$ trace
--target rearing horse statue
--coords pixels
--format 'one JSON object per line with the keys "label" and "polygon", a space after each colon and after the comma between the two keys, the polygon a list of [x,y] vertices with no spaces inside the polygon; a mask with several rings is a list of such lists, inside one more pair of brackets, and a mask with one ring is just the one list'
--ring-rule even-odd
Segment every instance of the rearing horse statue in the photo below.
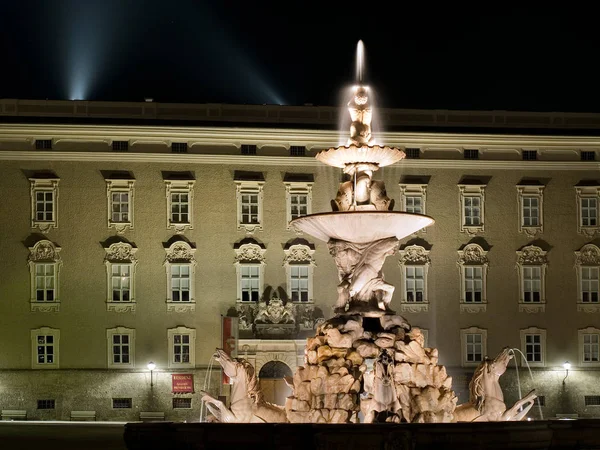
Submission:
{"label": "rearing horse statue", "polygon": [[508,363],[514,355],[507,346],[495,359],[491,360],[487,358],[478,366],[469,385],[470,397],[469,402],[457,406],[454,412],[455,422],[503,421],[519,421],[523,419],[532,407],[537,396],[534,389],[508,409],[504,401],[503,393],[499,383],[499,378],[506,370]]}
{"label": "rearing horse statue", "polygon": [[284,408],[265,401],[253,367],[246,359],[232,358],[221,349],[216,349],[216,359],[232,382],[230,407],[229,408],[221,401],[213,397],[205,391],[201,391],[201,400],[205,402],[207,408],[217,421],[224,423],[241,423],[288,422]]}

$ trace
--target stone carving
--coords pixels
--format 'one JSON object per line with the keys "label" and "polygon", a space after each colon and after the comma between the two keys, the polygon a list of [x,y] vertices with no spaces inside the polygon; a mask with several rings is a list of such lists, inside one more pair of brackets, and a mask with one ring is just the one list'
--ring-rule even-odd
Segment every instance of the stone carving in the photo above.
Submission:
{"label": "stone carving", "polygon": [[585,244],[580,250],[575,252],[576,262],[575,260],[576,265],[581,265],[600,266],[600,249],[596,245],[592,244]]}
{"label": "stone carving", "polygon": [[470,398],[469,402],[457,406],[454,413],[455,420],[459,422],[504,421],[518,421],[523,419],[532,407],[537,396],[534,389],[508,409],[504,401],[503,393],[499,383],[499,378],[505,371],[510,360],[515,354],[506,346],[495,359],[491,360],[487,358],[478,366],[469,385]]}
{"label": "stone carving", "polygon": [[194,256],[196,249],[191,247],[191,245],[184,241],[176,241],[167,248],[165,248],[166,254],[166,262],[172,263],[181,262],[195,262],[195,258]]}
{"label": "stone carving", "polygon": [[244,359],[232,358],[221,349],[216,349],[216,359],[232,382],[230,407],[228,407],[221,401],[215,398],[205,391],[201,391],[201,399],[214,417],[214,421],[225,423],[241,423],[288,422],[285,411],[282,407],[264,401],[259,381],[251,364]]}
{"label": "stone carving", "polygon": [[112,244],[107,248],[105,248],[106,253],[105,258],[105,262],[134,262],[137,260],[135,254],[138,249],[133,247],[132,245],[124,242],[118,242]]}
{"label": "stone carving", "polygon": [[421,246],[416,245],[407,246],[404,250],[399,250],[400,258],[400,265],[427,265],[431,263],[428,250]]}
{"label": "stone carving", "polygon": [[255,305],[238,303],[236,306],[236,311],[238,319],[238,328],[243,331],[252,330],[254,322],[254,317]]}
{"label": "stone carving", "polygon": [[237,249],[235,249],[236,254],[235,258],[235,262],[259,262],[264,263],[265,259],[264,253],[265,255],[266,250],[259,245],[255,243],[247,243],[242,245]]}
{"label": "stone carving", "polygon": [[319,323],[324,320],[323,314],[312,304],[298,304],[295,309],[296,311],[296,322],[301,330],[314,330]]}
{"label": "stone carving", "polygon": [[[372,209],[385,211],[393,209],[394,203],[387,195],[384,183],[382,181],[372,180],[372,170],[363,170],[358,172],[355,180],[348,181],[341,183],[335,199],[332,202],[332,210],[337,211],[364,210]],[[361,169],[361,165],[351,166],[357,170]]]}
{"label": "stone carving", "polygon": [[462,251],[458,251],[459,258],[458,263],[460,265],[481,264],[483,265],[488,264],[487,252],[480,245],[473,243],[466,245]]}
{"label": "stone carving", "polygon": [[[368,397],[361,399],[361,412],[363,413],[364,423],[372,423],[377,421],[394,422],[400,422],[400,417],[398,414],[401,409],[396,392],[393,378],[394,372],[394,360],[393,349],[382,349],[379,356],[375,361],[373,370],[365,372],[364,377],[364,390]],[[376,420],[380,413],[384,413],[382,420]]]}
{"label": "stone carving", "polygon": [[372,111],[366,86],[359,85],[354,90],[354,94],[348,105],[348,109],[352,122],[350,128],[350,137],[347,145],[357,145],[355,146],[371,145],[373,140],[371,131]]}
{"label": "stone carving", "polygon": [[351,311],[369,313],[383,313],[390,311],[389,306],[395,287],[385,282],[383,278],[382,267],[387,256],[393,255],[398,249],[399,241],[395,238],[387,238],[364,244],[360,244],[332,239],[327,244],[338,269],[339,280],[338,291],[338,298],[335,309],[337,313]]}
{"label": "stone carving", "polygon": [[295,320],[294,307],[293,303],[289,302],[285,305],[275,292],[268,303],[262,299],[258,304],[258,309],[255,316],[254,323],[257,324],[295,324]]}
{"label": "stone carving", "polygon": [[309,263],[313,265],[316,265],[313,257],[315,250],[306,245],[302,244],[295,244],[284,250],[284,264],[297,263]]}
{"label": "stone carving", "polygon": [[61,250],[61,248],[54,245],[51,241],[47,240],[39,240],[33,247],[29,247],[30,254],[29,259],[30,262],[59,262],[61,259],[59,253]]}
{"label": "stone carving", "polygon": [[547,258],[547,252],[542,250],[539,246],[530,245],[525,247],[521,251],[517,251],[517,263],[520,265],[526,264],[537,265],[543,265],[548,263]]}

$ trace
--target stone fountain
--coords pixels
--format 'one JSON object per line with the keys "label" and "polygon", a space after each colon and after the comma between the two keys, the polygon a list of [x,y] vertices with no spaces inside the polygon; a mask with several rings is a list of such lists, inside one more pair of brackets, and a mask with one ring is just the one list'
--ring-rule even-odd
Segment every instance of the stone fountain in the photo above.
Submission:
{"label": "stone fountain", "polygon": [[362,422],[452,422],[457,399],[451,387],[451,379],[443,366],[438,365],[438,349],[424,348],[424,339],[419,329],[414,327],[389,307],[395,287],[385,281],[382,268],[386,258],[399,250],[399,240],[433,223],[433,218],[424,215],[392,211],[394,201],[387,197],[384,182],[373,179],[373,174],[382,167],[396,163],[406,156],[401,149],[376,144],[371,131],[372,110],[368,87],[361,84],[354,87],[348,109],[352,121],[347,145],[324,150],[315,157],[322,163],[343,169],[349,180],[342,183],[332,204],[332,212],[313,214],[292,220],[295,229],[326,242],[337,267],[339,276],[335,316],[320,325],[315,336],[308,339],[305,354],[306,365],[299,368],[289,383],[293,388],[293,395],[287,399],[286,410],[289,421],[293,423],[358,423],[362,415]]}

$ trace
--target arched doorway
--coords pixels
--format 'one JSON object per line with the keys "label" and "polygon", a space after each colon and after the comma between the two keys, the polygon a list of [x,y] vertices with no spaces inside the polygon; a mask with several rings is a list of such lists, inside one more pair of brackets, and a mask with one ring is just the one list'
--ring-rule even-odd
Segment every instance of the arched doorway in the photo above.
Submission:
{"label": "arched doorway", "polygon": [[261,367],[259,374],[260,383],[263,394],[266,401],[279,405],[285,405],[286,398],[292,394],[291,390],[285,383],[283,379],[284,376],[293,376],[292,371],[288,365],[280,361],[269,361]]}

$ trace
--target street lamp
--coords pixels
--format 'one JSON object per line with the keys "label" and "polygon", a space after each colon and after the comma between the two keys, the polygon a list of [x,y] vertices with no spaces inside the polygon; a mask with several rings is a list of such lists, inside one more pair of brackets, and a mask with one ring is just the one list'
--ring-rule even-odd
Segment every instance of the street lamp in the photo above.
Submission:
{"label": "street lamp", "polygon": [[563,363],[563,368],[565,369],[566,373],[566,375],[564,379],[563,380],[563,384],[565,384],[565,382],[569,374],[569,371],[571,367],[571,365],[568,360]]}
{"label": "street lamp", "polygon": [[147,364],[147,368],[150,370],[151,378],[151,387],[153,387],[153,371],[155,370],[156,366],[156,364],[152,361]]}

